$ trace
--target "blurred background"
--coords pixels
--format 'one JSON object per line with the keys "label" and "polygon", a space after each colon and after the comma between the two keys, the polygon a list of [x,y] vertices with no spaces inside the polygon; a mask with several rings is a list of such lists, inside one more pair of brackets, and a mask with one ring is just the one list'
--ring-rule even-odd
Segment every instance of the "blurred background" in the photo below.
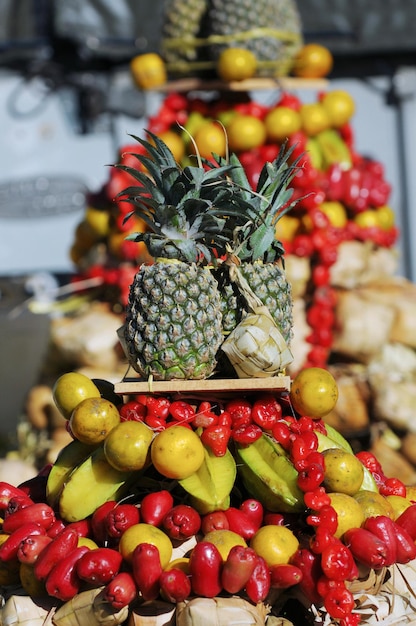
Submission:
{"label": "blurred background", "polygon": [[[139,91],[132,79],[128,64],[135,55],[159,50],[164,0],[0,0],[0,396],[2,400],[0,431],[13,432],[27,392],[38,378],[39,368],[48,346],[50,315],[35,314],[24,305],[29,297],[47,292],[66,282],[74,270],[70,254],[74,231],[84,213],[88,194],[98,192],[108,178],[110,165],[116,161],[118,148],[129,141],[129,134],[142,134],[147,118],[155,114],[162,98],[160,94]],[[333,54],[334,64],[330,77],[331,88],[346,89],[357,103],[354,124],[358,152],[383,162],[385,177],[392,187],[391,202],[399,229],[399,274],[414,282],[416,278],[416,210],[416,39],[414,33],[416,18],[416,0],[298,0],[304,39],[326,45]],[[316,94],[311,91],[299,92],[302,101],[315,100]]]}

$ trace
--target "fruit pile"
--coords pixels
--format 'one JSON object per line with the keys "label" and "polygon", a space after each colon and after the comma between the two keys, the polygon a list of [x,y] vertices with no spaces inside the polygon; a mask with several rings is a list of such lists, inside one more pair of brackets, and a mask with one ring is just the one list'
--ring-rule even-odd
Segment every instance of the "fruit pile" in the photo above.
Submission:
{"label": "fruit pile", "polygon": [[7,600],[19,583],[37,604],[53,599],[56,609],[52,622],[58,626],[86,593],[91,606],[98,592],[108,615],[118,615],[116,623],[123,623],[143,605],[163,600],[178,610],[201,598],[231,600],[245,600],[252,611],[259,610],[258,623],[266,621],[265,605],[272,615],[285,614],[285,599],[296,597],[312,620],[311,607],[327,614],[341,626],[360,624],[360,617],[350,585],[370,570],[381,573],[395,564],[406,564],[416,558],[416,509],[414,488],[405,486],[398,478],[387,478],[376,458],[366,451],[354,454],[348,442],[322,419],[338,399],[336,381],[325,369],[305,368],[293,381],[290,391],[248,393],[239,398],[184,400],[164,395],[140,394],[123,399],[109,384],[101,392],[94,380],[73,371],[58,377],[54,387],[55,404],[66,420],[73,440],[62,450],[55,463],[18,487],[4,482],[0,484],[2,531],[0,538],[0,569],[3,594]]}

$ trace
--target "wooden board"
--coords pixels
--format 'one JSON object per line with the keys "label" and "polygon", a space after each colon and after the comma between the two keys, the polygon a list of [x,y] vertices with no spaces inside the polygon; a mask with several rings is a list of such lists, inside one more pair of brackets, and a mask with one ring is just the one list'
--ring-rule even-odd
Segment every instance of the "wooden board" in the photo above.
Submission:
{"label": "wooden board", "polygon": [[238,81],[225,82],[220,80],[207,80],[194,77],[180,79],[171,81],[153,89],[156,91],[163,92],[216,91],[248,91],[285,89],[289,90],[296,89],[308,89],[319,90],[326,89],[330,82],[326,79],[306,79],[291,77],[265,78],[254,78]]}
{"label": "wooden board", "polygon": [[277,392],[290,390],[290,376],[279,376],[263,378],[228,379],[183,380],[161,381],[148,381],[140,379],[126,378],[122,381],[115,384],[114,389],[117,394],[125,395],[147,393],[162,394],[183,393],[190,394],[219,393],[230,393],[248,391],[273,391]]}

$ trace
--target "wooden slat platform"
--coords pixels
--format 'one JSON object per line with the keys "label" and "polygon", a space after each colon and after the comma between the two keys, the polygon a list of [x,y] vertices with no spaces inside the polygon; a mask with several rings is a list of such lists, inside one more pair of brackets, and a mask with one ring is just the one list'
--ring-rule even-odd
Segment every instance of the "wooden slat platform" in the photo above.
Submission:
{"label": "wooden slat platform", "polygon": [[266,78],[254,78],[238,81],[225,82],[220,80],[208,80],[192,77],[169,81],[163,85],[154,88],[154,91],[166,92],[215,91],[256,91],[286,89],[288,90],[297,89],[323,90],[327,88],[329,84],[328,80],[324,78],[320,79],[311,79],[291,77]]}

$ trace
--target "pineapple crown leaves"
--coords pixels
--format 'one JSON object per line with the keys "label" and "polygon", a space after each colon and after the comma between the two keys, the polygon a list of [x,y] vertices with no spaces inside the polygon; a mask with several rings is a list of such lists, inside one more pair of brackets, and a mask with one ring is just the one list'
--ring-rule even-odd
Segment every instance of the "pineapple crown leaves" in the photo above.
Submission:
{"label": "pineapple crown leaves", "polygon": [[197,261],[203,257],[207,263],[212,260],[213,248],[229,240],[232,233],[228,226],[226,215],[232,213],[235,200],[235,189],[229,182],[228,175],[234,165],[228,163],[209,168],[190,166],[182,168],[177,164],[171,151],[161,139],[152,133],[148,133],[154,143],[132,135],[145,149],[147,153],[134,155],[147,171],[142,171],[129,166],[117,165],[138,181],[139,186],[131,186],[119,193],[117,197],[129,202],[134,206],[133,210],[126,216],[125,221],[136,213],[146,224],[150,232],[129,234],[126,239],[144,242],[153,256],[182,259],[188,261]]}
{"label": "pineapple crown leaves", "polygon": [[[231,155],[229,161],[233,166],[229,174],[231,181],[239,190],[240,202],[240,214],[246,218],[244,223],[235,223],[233,242],[233,253],[242,260],[252,261],[260,259],[266,262],[272,262],[281,258],[284,253],[283,245],[275,238],[275,230],[278,220],[295,206],[299,200],[290,201],[294,191],[289,186],[299,167],[300,156],[290,164],[290,158],[295,146],[288,148],[283,144],[276,159],[272,162],[266,162],[261,171],[256,188],[252,191],[244,170],[236,155]],[[224,159],[215,157],[219,165],[224,165]]]}

